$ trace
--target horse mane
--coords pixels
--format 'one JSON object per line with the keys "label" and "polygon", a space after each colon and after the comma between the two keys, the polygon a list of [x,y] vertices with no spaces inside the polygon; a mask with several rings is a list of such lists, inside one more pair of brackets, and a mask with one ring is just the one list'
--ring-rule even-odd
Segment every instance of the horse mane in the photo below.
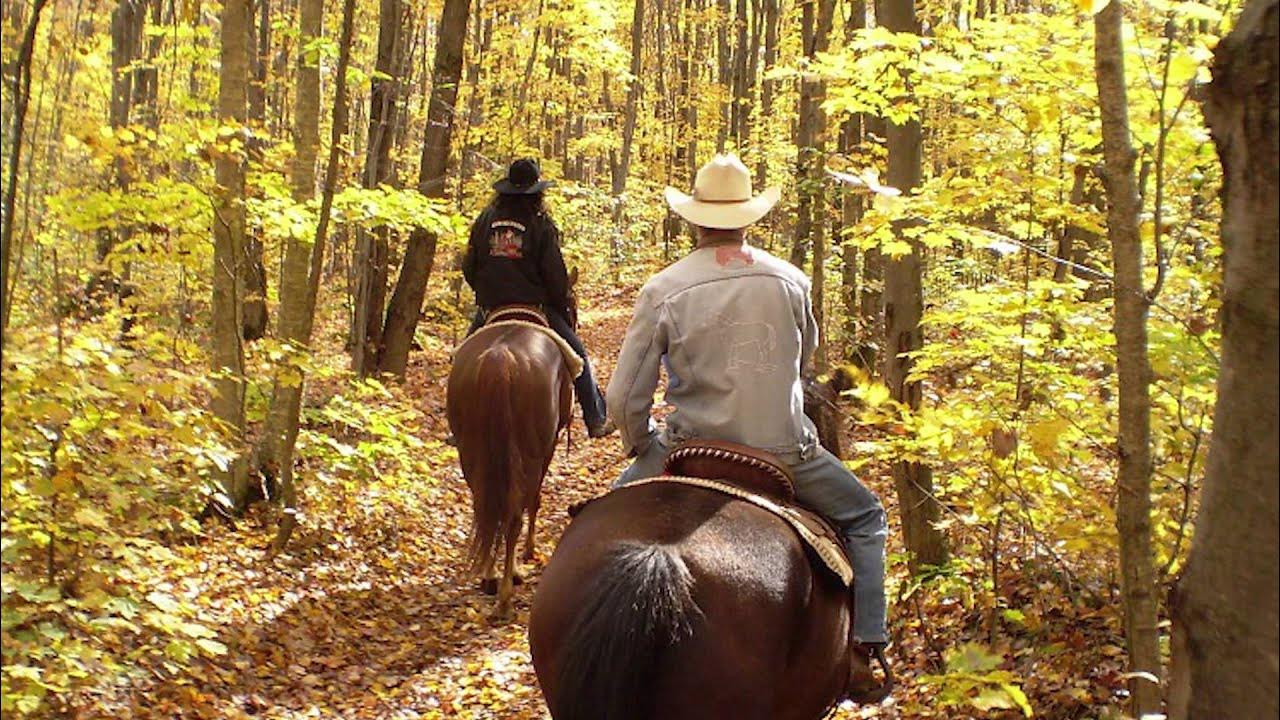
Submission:
{"label": "horse mane", "polygon": [[623,542],[612,551],[589,592],[590,602],[579,611],[569,630],[562,652],[563,661],[557,671],[555,707],[551,709],[556,720],[633,720],[650,717],[656,661],[661,652],[692,634],[693,620],[702,614],[692,597],[693,578],[683,560],[670,545]]}
{"label": "horse mane", "polygon": [[[493,556],[506,536],[512,522],[519,523],[523,502],[523,489],[516,479],[521,477],[520,454],[516,452],[494,452],[477,454],[479,465],[475,473],[475,481],[469,483],[473,494],[473,530],[467,555],[469,572],[476,575],[485,572],[485,559]],[[510,348],[499,346],[484,350],[476,360],[478,375],[488,380],[483,390],[489,397],[476,399],[490,408],[488,433],[490,438],[506,438],[516,426],[513,418],[510,398],[512,381],[511,372],[517,361]]]}

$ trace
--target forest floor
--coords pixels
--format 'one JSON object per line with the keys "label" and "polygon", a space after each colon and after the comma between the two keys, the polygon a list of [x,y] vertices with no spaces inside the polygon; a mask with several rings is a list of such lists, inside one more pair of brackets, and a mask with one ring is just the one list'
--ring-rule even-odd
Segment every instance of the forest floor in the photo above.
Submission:
{"label": "forest floor", "polygon": [[[169,578],[163,589],[198,604],[219,628],[217,639],[228,651],[218,657],[194,659],[186,670],[140,658],[137,672],[126,682],[81,699],[73,717],[196,718],[488,718],[539,719],[548,717],[530,661],[526,632],[530,602],[541,569],[565,527],[569,504],[601,493],[626,464],[615,437],[588,441],[577,412],[568,451],[562,441],[545,483],[535,562],[523,568],[529,580],[516,590],[516,621],[495,627],[486,620],[492,602],[462,573],[471,502],[453,450],[445,445],[444,391],[449,365],[445,343],[415,354],[406,386],[423,410],[421,434],[433,473],[416,484],[308,487],[305,469],[300,478],[304,517],[287,551],[269,560],[266,553],[279,516],[275,508],[256,508],[234,532],[209,524],[200,543],[175,549],[187,559],[185,575]],[[904,563],[893,562],[889,582],[899,691],[880,707],[840,707],[833,718],[1022,717],[1022,711],[953,706],[940,701],[943,692],[980,696],[986,685],[942,686],[923,676],[941,672],[943,650],[988,634],[970,602],[903,591],[907,583]],[[1110,613],[1069,610],[1055,621],[1045,617],[1042,635],[1003,639],[1000,648],[1040,717],[1106,717],[1120,667]],[[606,386],[629,318],[635,289],[583,297],[582,331],[600,386]],[[901,551],[894,494],[887,467],[870,465],[860,470],[867,485],[883,498],[891,520],[890,558]],[[1007,594],[1038,593],[1034,579],[1021,578]]]}

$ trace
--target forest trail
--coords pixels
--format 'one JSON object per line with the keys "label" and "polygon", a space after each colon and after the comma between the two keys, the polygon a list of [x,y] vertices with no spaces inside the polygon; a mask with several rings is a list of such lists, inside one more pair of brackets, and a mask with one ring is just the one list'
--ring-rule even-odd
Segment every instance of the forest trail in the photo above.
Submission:
{"label": "forest trail", "polygon": [[[373,483],[348,495],[349,504],[331,516],[305,505],[308,473],[302,474],[305,519],[288,550],[273,560],[264,559],[277,511],[260,509],[234,534],[211,524],[207,541],[191,549],[191,573],[170,579],[170,592],[191,598],[221,623],[217,640],[228,648],[224,656],[196,660],[191,668],[172,676],[156,666],[134,684],[109,693],[82,717],[189,718],[548,718],[531,665],[526,636],[530,602],[541,569],[567,524],[567,506],[603,491],[625,466],[616,437],[588,441],[576,408],[569,452],[562,439],[544,487],[535,563],[522,567],[529,580],[516,590],[516,622],[495,628],[486,619],[492,601],[461,575],[471,502],[452,449],[444,445],[444,391],[450,360],[440,347],[416,354],[406,387],[422,404],[427,425],[423,433],[436,473],[415,487],[390,489]],[[630,317],[634,290],[584,297],[581,331],[601,387],[606,386]],[[842,711],[833,717],[899,717],[889,708]]]}

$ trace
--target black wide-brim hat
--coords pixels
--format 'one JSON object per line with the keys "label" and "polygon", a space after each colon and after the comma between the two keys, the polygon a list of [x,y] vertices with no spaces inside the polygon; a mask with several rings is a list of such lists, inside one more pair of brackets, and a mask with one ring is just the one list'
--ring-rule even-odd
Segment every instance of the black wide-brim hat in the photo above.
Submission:
{"label": "black wide-brim hat", "polygon": [[555,183],[551,181],[540,180],[540,169],[538,163],[531,159],[519,159],[512,163],[508,170],[507,176],[495,183],[493,187],[498,193],[511,195],[530,194],[540,193]]}

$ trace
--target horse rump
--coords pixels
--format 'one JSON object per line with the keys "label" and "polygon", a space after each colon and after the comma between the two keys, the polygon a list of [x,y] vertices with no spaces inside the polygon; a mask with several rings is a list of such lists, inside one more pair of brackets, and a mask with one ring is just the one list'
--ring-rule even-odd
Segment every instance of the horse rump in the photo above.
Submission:
{"label": "horse rump", "polygon": [[553,697],[547,697],[554,720],[631,720],[649,717],[658,654],[693,634],[693,622],[701,613],[692,596],[693,579],[686,564],[671,546],[630,541],[621,543],[612,550],[586,596],[589,601],[579,610],[559,651]]}

